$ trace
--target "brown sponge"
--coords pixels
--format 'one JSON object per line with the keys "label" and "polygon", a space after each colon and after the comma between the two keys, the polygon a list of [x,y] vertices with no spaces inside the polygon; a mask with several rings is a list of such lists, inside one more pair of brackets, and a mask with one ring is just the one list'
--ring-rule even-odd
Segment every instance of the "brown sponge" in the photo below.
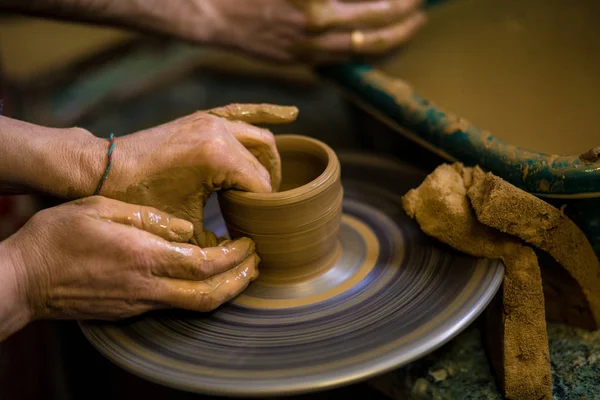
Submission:
{"label": "brown sponge", "polygon": [[499,340],[493,343],[492,334],[488,343],[492,342],[492,353],[501,356],[493,363],[497,368],[500,383],[507,399],[552,399],[551,371],[544,308],[544,298],[541,277],[535,252],[517,239],[486,226],[478,221],[467,196],[468,187],[474,180],[474,171],[459,164],[439,166],[419,187],[408,192],[403,198],[403,206],[408,215],[417,221],[425,233],[465,253],[479,257],[503,259],[506,267],[502,296],[503,305],[496,316],[501,334],[497,336]]}
{"label": "brown sponge", "polygon": [[582,307],[573,307],[564,311],[566,321],[581,326],[597,330],[600,326],[600,263],[586,237],[576,225],[558,209],[496,176],[491,173],[485,173],[478,167],[474,167],[472,174],[472,183],[468,191],[468,196],[480,222],[498,230],[517,237],[552,256],[574,279],[580,286],[594,321],[580,321],[585,317],[589,317],[590,313],[582,312]]}

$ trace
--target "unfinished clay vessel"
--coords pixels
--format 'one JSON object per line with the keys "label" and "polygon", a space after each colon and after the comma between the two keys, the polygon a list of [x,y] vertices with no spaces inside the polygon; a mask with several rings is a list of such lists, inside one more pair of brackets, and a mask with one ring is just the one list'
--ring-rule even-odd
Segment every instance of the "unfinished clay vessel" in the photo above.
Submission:
{"label": "unfinished clay vessel", "polygon": [[338,255],[338,236],[342,213],[343,188],[341,182],[340,164],[334,151],[322,142],[308,137],[296,135],[277,135],[276,141],[282,162],[282,182],[278,192],[270,193],[253,193],[231,190],[219,192],[219,203],[229,234],[233,238],[245,236],[252,238],[256,244],[257,251],[261,259],[260,267],[261,279],[277,281],[294,281],[308,279],[325,272],[334,265]]}

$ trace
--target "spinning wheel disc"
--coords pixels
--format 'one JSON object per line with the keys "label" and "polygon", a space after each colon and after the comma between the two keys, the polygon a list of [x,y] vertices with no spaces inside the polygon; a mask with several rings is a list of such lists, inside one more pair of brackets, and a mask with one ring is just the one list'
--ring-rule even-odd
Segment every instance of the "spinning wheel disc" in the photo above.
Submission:
{"label": "spinning wheel disc", "polygon": [[[256,281],[239,297],[210,314],[175,311],[154,313],[118,323],[82,322],[81,327],[88,340],[105,356],[120,366],[146,379],[183,390],[224,395],[252,396],[299,393],[329,388],[357,381],[405,364],[430,352],[448,341],[475,319],[495,295],[502,281],[504,270],[500,262],[473,258],[457,253],[424,235],[416,224],[404,214],[399,197],[422,181],[424,174],[402,164],[375,157],[355,154],[340,154],[344,191],[343,218],[339,238],[339,255],[335,265],[324,274],[309,281],[277,285]],[[226,233],[216,202],[212,198],[206,210],[206,227],[219,235]]]}

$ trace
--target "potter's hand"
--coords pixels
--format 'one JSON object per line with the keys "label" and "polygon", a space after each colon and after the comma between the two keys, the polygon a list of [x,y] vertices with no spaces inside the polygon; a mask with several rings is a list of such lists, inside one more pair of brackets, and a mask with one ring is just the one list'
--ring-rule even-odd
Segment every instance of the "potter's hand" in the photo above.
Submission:
{"label": "potter's hand", "polygon": [[[234,48],[263,57],[286,62],[299,60],[318,63],[343,60],[355,55],[386,53],[408,41],[425,22],[425,16],[421,8],[422,0],[256,0],[249,2],[241,2],[237,0],[195,0],[199,10],[210,17],[211,28],[210,41],[216,44]],[[193,28],[188,32],[181,32],[188,38],[194,40],[196,34]],[[352,31],[359,30],[355,37],[353,46]]]}
{"label": "potter's hand", "polygon": [[[218,247],[202,249],[187,243],[192,234],[192,224],[151,208],[137,206],[102,197],[90,197],[42,211],[34,216],[21,230],[0,244],[0,285],[2,289],[0,299],[0,340],[18,329],[31,320],[41,318],[113,319],[132,316],[154,309],[174,307],[200,311],[212,310],[241,292],[256,275],[257,256],[254,252],[254,244],[248,239],[229,241]],[[6,325],[12,320],[12,328]]]}
{"label": "potter's hand", "polygon": [[281,179],[280,159],[272,132],[254,126],[249,123],[286,123],[295,120],[298,110],[294,107],[267,105],[232,105],[208,111],[201,111],[165,124],[118,139],[114,157],[114,168],[100,194],[135,204],[151,206],[192,222],[195,232],[192,242],[203,247],[216,245],[216,238],[213,233],[203,231],[203,209],[210,194],[219,189],[235,189],[253,192],[269,192],[277,189]]}

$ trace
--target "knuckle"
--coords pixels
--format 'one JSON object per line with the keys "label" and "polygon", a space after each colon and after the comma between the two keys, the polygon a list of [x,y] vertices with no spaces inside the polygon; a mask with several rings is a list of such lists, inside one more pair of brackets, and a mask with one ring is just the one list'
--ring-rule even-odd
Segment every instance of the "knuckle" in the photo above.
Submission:
{"label": "knuckle", "polygon": [[30,223],[34,225],[42,224],[46,226],[51,226],[64,232],[72,232],[83,233],[88,231],[87,216],[76,209],[67,205],[60,206],[60,212],[55,208],[51,208],[43,210],[37,213],[30,219]]}
{"label": "knuckle", "polygon": [[276,142],[274,134],[270,131],[265,129],[261,129],[261,140],[270,148],[276,148]]}
{"label": "knuckle", "polygon": [[97,195],[95,195],[87,198],[88,202],[88,204],[106,204],[108,201],[109,200],[105,197]]}
{"label": "knuckle", "polygon": [[204,263],[197,258],[194,254],[193,250],[191,256],[185,256],[183,262],[178,263],[180,271],[180,275],[186,279],[195,280],[201,281],[207,277],[204,270]]}
{"label": "knuckle", "polygon": [[229,152],[229,138],[224,134],[217,134],[212,137],[206,144],[206,149],[210,155],[217,156],[221,156]]}
{"label": "knuckle", "polygon": [[215,263],[208,260],[204,260],[197,265],[193,267],[193,274],[195,278],[200,280],[205,279],[212,277],[215,273]]}
{"label": "knuckle", "polygon": [[132,285],[129,290],[128,303],[132,307],[138,307],[141,305],[152,296],[148,296],[148,294],[153,292],[151,285],[144,280],[140,282]]}
{"label": "knuckle", "polygon": [[163,213],[159,210],[153,207],[145,206],[139,206],[138,211],[139,221],[142,229],[147,231],[159,224],[160,224],[163,219]]}
{"label": "knuckle", "polygon": [[227,254],[219,254],[216,258],[207,256],[206,251],[198,248],[197,253],[195,260],[197,260],[195,268],[196,268],[197,274],[201,279],[206,279],[215,275],[219,272],[221,265],[225,264],[225,266],[232,264],[229,260]]}
{"label": "knuckle", "polygon": [[199,112],[196,118],[197,122],[202,125],[202,128],[210,132],[217,135],[222,134],[224,126],[224,120],[220,117],[209,114],[205,112]]}
{"label": "knuckle", "polygon": [[69,230],[73,232],[82,233],[88,231],[89,226],[89,222],[84,216],[77,214],[70,214],[65,224]]}
{"label": "knuckle", "polygon": [[124,237],[119,240],[117,240],[115,246],[123,258],[128,260],[128,263],[135,269],[145,270],[151,268],[158,260],[158,255],[153,251],[153,247],[148,245],[143,242],[132,242],[128,237]]}
{"label": "knuckle", "polygon": [[29,223],[36,225],[44,222],[56,216],[50,211],[52,209],[45,209],[40,211],[39,211],[32,216],[29,220]]}

